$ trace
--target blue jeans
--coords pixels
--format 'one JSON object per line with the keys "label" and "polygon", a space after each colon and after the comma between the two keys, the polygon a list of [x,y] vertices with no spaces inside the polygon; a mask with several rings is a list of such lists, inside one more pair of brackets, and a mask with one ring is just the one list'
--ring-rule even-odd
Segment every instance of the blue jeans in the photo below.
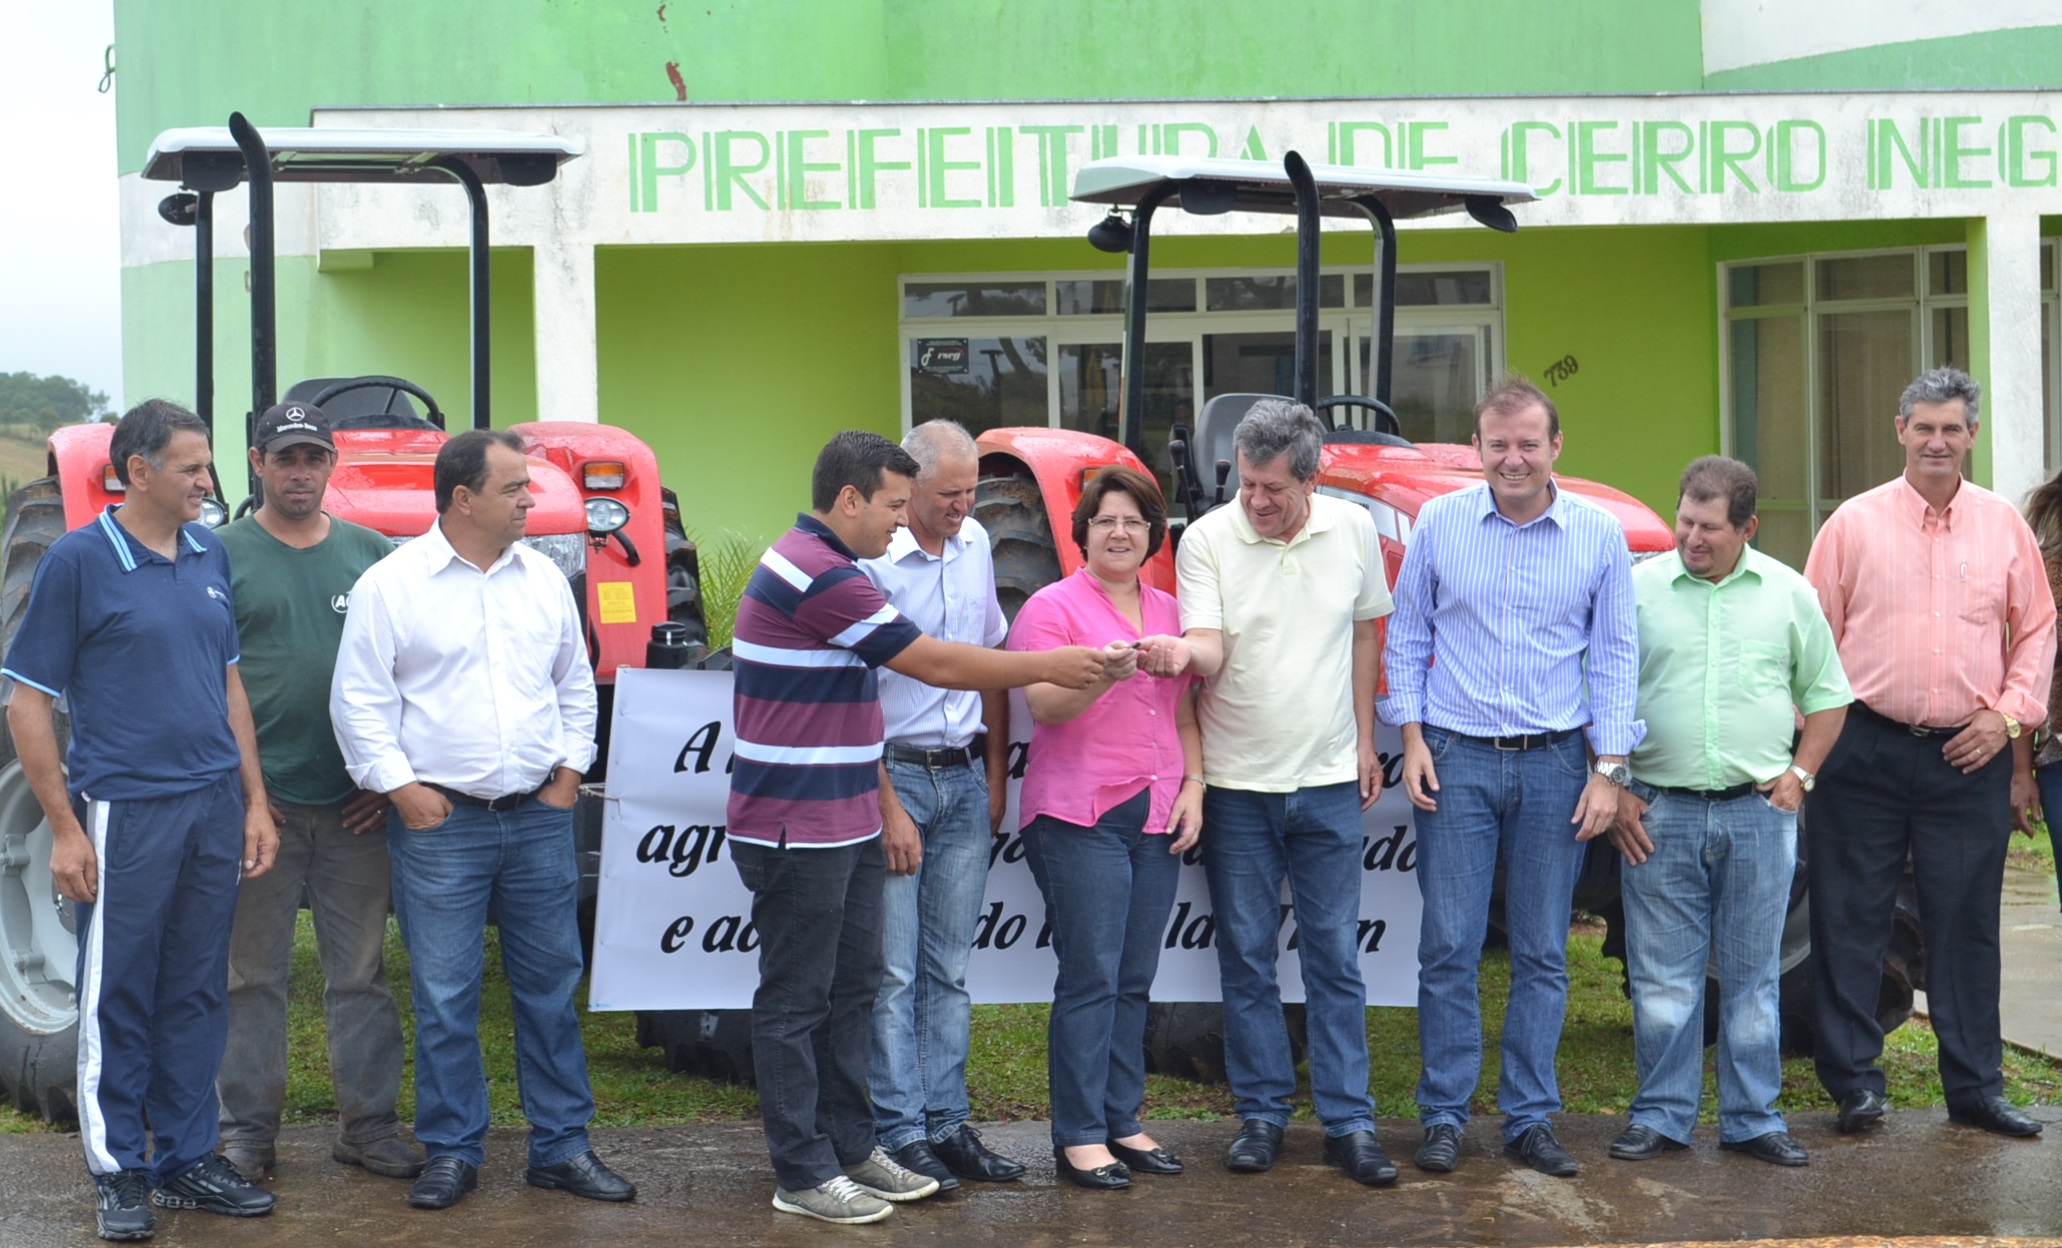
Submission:
{"label": "blue jeans", "polygon": [[1505,868],[1505,916],[1510,948],[1510,986],[1504,1023],[1499,1101],[1507,1143],[1561,1108],[1555,1066],[1567,991],[1566,952],[1574,889],[1588,846],[1576,840],[1571,819],[1590,770],[1582,734],[1523,752],[1505,751],[1427,724],[1422,732],[1438,773],[1437,811],[1416,813],[1418,882],[1424,902],[1419,953],[1419,1028],[1423,1070],[1417,1093],[1422,1124],[1465,1124],[1482,1063],[1482,1034],[1477,974],[1500,854]]}
{"label": "blue jeans", "polygon": [[873,1017],[873,1052],[869,1080],[879,1141],[892,1151],[924,1138],[936,1140],[951,1136],[970,1115],[965,1077],[970,1031],[970,999],[964,985],[972,941],[985,890],[990,851],[989,793],[984,770],[968,764],[936,769],[890,760],[885,764],[898,798],[922,834],[923,856],[916,875],[887,874],[883,892],[883,974]]}
{"label": "blue jeans", "polygon": [[1366,1036],[1366,1003],[1358,947],[1363,837],[1357,782],[1349,782],[1272,794],[1210,786],[1205,793],[1203,859],[1213,907],[1224,1011],[1226,1070],[1239,1116],[1286,1126],[1296,1085],[1295,1064],[1282,1013],[1277,967],[1280,928],[1285,918],[1279,895],[1285,874],[1290,884],[1305,993],[1313,1108],[1329,1136],[1373,1129]]}
{"label": "blue jeans", "polygon": [[1696,1123],[1702,1088],[1706,967],[1715,964],[1720,996],[1717,1076],[1721,1141],[1735,1144],[1786,1128],[1775,1104],[1781,1090],[1779,990],[1781,943],[1796,859],[1797,819],[1756,793],[1722,802],[1664,793],[1636,783],[1634,792],[1652,803],[1642,821],[1655,848],[1645,863],[1623,868],[1622,882],[1639,1088],[1631,1104],[1630,1120],[1686,1144]]}
{"label": "blue jeans", "polygon": [[852,846],[789,849],[732,841],[731,854],[741,880],[752,893],[752,922],[759,935],[759,985],[752,1000],[752,1049],[764,1129],[778,1186],[791,1192],[820,1185],[870,1156],[877,1139],[867,1088],[873,1016],[881,979],[881,899],[886,857],[878,835]]}
{"label": "blue jeans", "polygon": [[1146,790],[1105,812],[1093,827],[1083,827],[1040,815],[1023,830],[1026,857],[1044,897],[1058,965],[1049,1030],[1049,1079],[1053,1113],[1052,1137],[1057,1147],[1098,1144],[1139,1134],[1145,1080],[1144,1035],[1149,992],[1156,973],[1162,939],[1177,887],[1181,858],[1168,852],[1169,836],[1144,832],[1151,794]]}
{"label": "blue jeans", "polygon": [[595,1111],[574,995],[584,969],[577,923],[577,868],[572,838],[573,814],[531,798],[509,812],[455,804],[446,820],[429,830],[413,831],[390,811],[387,832],[395,913],[410,957],[416,1032],[416,1134],[432,1159],[451,1155],[478,1167],[489,1122],[488,1090],[477,1037],[486,927],[490,908],[498,923],[502,960],[512,997],[519,1091],[530,1130],[528,1153],[530,1166],[556,1166],[589,1150],[586,1126]]}
{"label": "blue jeans", "polygon": [[[2062,765],[2051,765],[2036,770],[2036,780],[2043,813],[2051,832],[2051,842],[2062,848]],[[2062,852],[2055,853],[2058,889],[2062,889]]]}

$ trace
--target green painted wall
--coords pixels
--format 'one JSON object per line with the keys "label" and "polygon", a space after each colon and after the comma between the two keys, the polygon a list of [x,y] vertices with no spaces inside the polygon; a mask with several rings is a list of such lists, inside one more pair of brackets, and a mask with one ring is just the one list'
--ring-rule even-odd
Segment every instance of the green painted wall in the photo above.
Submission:
{"label": "green painted wall", "polygon": [[[310,257],[281,257],[276,266],[279,327],[277,383],[280,394],[300,379],[384,373],[415,380],[439,400],[455,429],[468,426],[472,412],[465,252],[378,252],[370,269],[319,273]],[[123,269],[122,290],[126,404],[161,396],[189,405],[195,401],[193,288],[190,263],[174,262]],[[537,419],[531,261],[527,248],[492,253],[493,423],[502,426]],[[243,294],[246,266],[241,259],[216,261],[214,412],[217,462],[241,464],[251,394],[248,298]],[[244,495],[241,472],[222,478],[232,504]]]}
{"label": "green painted wall", "polygon": [[662,4],[657,0],[362,0],[354,5],[308,0],[116,0],[119,168],[134,171],[154,134],[173,125],[219,125],[236,108],[262,125],[302,125],[317,106],[692,101],[1221,98],[1687,91],[1703,85],[1697,0],[1588,0],[1579,6],[1500,0],[1464,4],[1409,0],[1237,0],[1209,5],[1202,21],[1195,0],[704,0]]}
{"label": "green painted wall", "polygon": [[1751,92],[1858,90],[2032,89],[2062,86],[2062,25],[1997,31],[1885,45],[1775,62],[1712,74],[1703,82],[1707,90]]}

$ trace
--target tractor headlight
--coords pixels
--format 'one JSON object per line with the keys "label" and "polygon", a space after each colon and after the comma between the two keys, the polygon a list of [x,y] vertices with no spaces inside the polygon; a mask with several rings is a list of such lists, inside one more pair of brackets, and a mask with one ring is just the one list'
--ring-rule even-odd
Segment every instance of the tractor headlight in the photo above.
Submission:
{"label": "tractor headlight", "polygon": [[628,507],[616,498],[592,497],[585,500],[585,509],[589,533],[594,536],[601,537],[619,530],[627,524],[630,515]]}
{"label": "tractor headlight", "polygon": [[202,502],[199,522],[211,529],[219,528],[228,521],[228,512],[214,496],[205,496]]}

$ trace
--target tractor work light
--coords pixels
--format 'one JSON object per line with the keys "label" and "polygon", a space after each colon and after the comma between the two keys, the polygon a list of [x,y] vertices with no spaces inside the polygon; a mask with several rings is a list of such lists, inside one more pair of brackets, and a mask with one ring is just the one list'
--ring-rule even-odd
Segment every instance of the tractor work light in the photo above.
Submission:
{"label": "tractor work light", "polygon": [[120,478],[113,463],[103,465],[102,474],[104,491],[111,493],[126,493],[126,485]]}
{"label": "tractor work light", "polygon": [[617,499],[596,497],[585,500],[588,530],[591,536],[602,537],[622,529],[628,522],[630,513],[626,505]]}
{"label": "tractor work light", "polygon": [[1117,254],[1127,253],[1130,249],[1134,233],[1133,227],[1113,208],[1105,218],[1089,229],[1087,239],[1091,245],[1103,252]]}
{"label": "tractor work light", "polygon": [[616,461],[593,461],[582,466],[583,485],[589,490],[618,490],[624,487],[627,477],[626,464]]}
{"label": "tractor work light", "polygon": [[201,515],[198,522],[211,529],[221,528],[228,521],[229,517],[227,510],[213,495],[205,496],[201,505]]}

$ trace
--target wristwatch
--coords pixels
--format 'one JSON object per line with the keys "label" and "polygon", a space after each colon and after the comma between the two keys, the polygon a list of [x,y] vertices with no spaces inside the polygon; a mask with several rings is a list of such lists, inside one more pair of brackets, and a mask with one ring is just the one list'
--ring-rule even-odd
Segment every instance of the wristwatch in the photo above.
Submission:
{"label": "wristwatch", "polygon": [[1804,792],[1811,793],[1815,787],[1815,776],[1801,767],[1793,764],[1789,769],[1790,773],[1797,777]]}
{"label": "wristwatch", "polygon": [[2016,740],[2022,735],[2022,725],[2013,717],[2000,711],[1998,713],[2003,721],[2009,740]]}
{"label": "wristwatch", "polygon": [[1628,766],[1622,762],[1607,763],[1598,761],[1594,768],[1595,773],[1602,776],[1618,787],[1628,788],[1633,779]]}

